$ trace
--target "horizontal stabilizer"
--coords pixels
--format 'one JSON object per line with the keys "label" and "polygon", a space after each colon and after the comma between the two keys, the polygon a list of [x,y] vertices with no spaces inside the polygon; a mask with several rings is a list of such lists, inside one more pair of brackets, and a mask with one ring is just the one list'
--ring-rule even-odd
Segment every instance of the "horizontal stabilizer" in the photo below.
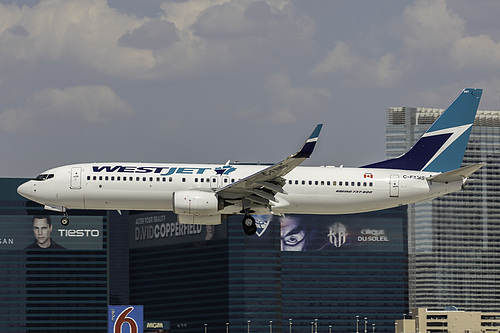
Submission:
{"label": "horizontal stabilizer", "polygon": [[432,182],[436,182],[445,183],[457,181],[462,181],[467,178],[476,171],[486,164],[482,163],[477,163],[479,164],[474,164],[450,171],[433,176],[427,178],[427,181]]}

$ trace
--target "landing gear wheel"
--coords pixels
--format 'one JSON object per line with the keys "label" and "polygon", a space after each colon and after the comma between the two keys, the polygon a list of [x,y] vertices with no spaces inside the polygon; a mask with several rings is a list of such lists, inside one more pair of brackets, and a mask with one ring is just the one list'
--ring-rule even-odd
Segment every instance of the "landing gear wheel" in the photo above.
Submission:
{"label": "landing gear wheel", "polygon": [[64,216],[60,221],[63,226],[65,226],[69,225],[69,218],[66,216]]}
{"label": "landing gear wheel", "polygon": [[255,220],[252,216],[248,215],[247,215],[243,218],[242,223],[245,234],[250,235],[250,236],[255,234],[257,230]]}

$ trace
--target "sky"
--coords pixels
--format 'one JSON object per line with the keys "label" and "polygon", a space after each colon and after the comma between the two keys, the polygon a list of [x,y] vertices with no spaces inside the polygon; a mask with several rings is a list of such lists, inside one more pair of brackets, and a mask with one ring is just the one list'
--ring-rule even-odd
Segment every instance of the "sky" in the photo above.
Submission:
{"label": "sky", "polygon": [[61,165],[84,162],[121,161],[203,163],[224,163],[228,160],[246,162],[277,162],[297,151],[318,123],[325,124],[315,151],[305,164],[358,166],[385,159],[385,134],[386,108],[393,106],[447,107],[464,88],[484,88],[479,109],[500,110],[500,2],[496,0],[377,0],[299,0],[174,0],[30,0],[24,1],[0,0],[0,177],[33,177],[45,170]]}

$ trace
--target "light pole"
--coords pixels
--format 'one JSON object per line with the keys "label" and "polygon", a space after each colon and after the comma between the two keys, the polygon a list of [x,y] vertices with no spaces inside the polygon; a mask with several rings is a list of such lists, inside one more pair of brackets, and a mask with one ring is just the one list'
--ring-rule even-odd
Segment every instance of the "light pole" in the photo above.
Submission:
{"label": "light pole", "polygon": [[292,333],[292,320],[290,317],[289,322],[289,333]]}
{"label": "light pole", "polygon": [[207,328],[208,324],[205,323],[204,326],[204,333],[207,333]]}
{"label": "light pole", "polygon": [[372,324],[373,330],[373,332],[371,333],[375,333],[375,324]]}
{"label": "light pole", "polygon": [[311,333],[314,333],[314,322],[311,321]]}
{"label": "light pole", "polygon": [[356,316],[356,333],[359,333],[359,316],[360,315]]}
{"label": "light pole", "polygon": [[249,320],[247,320],[247,333],[250,333],[250,325],[251,321]]}
{"label": "light pole", "polygon": [[315,328],[315,333],[318,333],[318,319],[315,319],[315,326],[314,324]]}
{"label": "light pole", "polygon": [[229,324],[230,323],[226,322],[226,333],[229,333]]}
{"label": "light pole", "polygon": [[332,333],[332,325],[329,325],[329,333]]}
{"label": "light pole", "polygon": [[270,333],[272,333],[272,321],[269,321],[270,325]]}
{"label": "light pole", "polygon": [[367,317],[364,318],[365,322],[365,326],[364,333],[367,333]]}

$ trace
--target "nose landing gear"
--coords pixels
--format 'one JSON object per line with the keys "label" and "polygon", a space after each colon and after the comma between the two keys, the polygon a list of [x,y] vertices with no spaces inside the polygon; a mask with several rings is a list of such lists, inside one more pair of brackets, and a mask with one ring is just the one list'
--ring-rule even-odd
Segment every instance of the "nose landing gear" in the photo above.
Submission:
{"label": "nose landing gear", "polygon": [[69,218],[66,212],[65,212],[64,216],[61,218],[60,222],[62,226],[66,226],[69,225]]}

